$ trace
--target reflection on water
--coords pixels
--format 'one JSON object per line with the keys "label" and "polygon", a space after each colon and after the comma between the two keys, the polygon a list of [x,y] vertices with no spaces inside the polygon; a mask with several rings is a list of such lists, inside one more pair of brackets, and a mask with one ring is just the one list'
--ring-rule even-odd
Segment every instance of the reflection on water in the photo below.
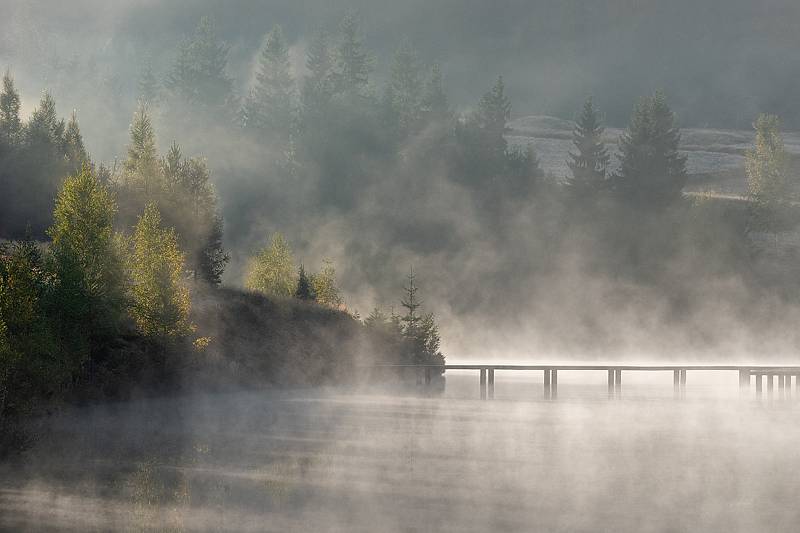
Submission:
{"label": "reflection on water", "polygon": [[315,531],[796,531],[800,518],[795,496],[800,488],[800,427],[797,407],[790,401],[759,402],[738,396],[735,376],[689,379],[688,400],[672,401],[671,375],[632,376],[624,382],[622,401],[606,400],[604,374],[560,375],[559,402],[542,401],[540,373],[520,377],[497,372],[495,401],[477,401],[478,382],[475,373],[452,372],[442,396],[431,397],[363,391],[357,394],[328,391],[224,394],[122,404],[72,412],[50,422],[53,436],[30,451],[22,465],[5,465],[0,472],[0,527],[8,530]]}

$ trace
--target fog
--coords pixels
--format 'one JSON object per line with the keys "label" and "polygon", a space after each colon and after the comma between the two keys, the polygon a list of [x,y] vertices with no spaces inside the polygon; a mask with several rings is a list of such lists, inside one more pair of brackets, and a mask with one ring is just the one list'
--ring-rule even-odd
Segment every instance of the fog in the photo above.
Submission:
{"label": "fog", "polygon": [[714,379],[690,376],[686,401],[672,401],[669,375],[650,380],[626,374],[622,401],[605,401],[603,376],[588,372],[568,378],[554,402],[540,400],[541,382],[531,375],[523,379],[497,378],[497,401],[478,402],[475,373],[448,375],[447,391],[442,397],[368,390],[353,394],[334,390],[283,393],[253,392],[158,400],[67,411],[53,421],[54,435],[30,452],[28,463],[17,470],[5,466],[0,487],[0,527],[10,530],[307,531],[793,531],[798,518],[794,497],[798,489],[797,410],[792,402],[738,399],[734,374]]}
{"label": "fog", "polygon": [[[90,160],[122,207],[113,230],[130,236],[140,207],[124,185],[134,112],[149,113],[159,158],[175,143],[210,171],[209,213],[224,220],[221,249],[230,256],[220,286],[198,284],[197,271],[180,264],[174,277],[191,288],[184,338],[147,338],[127,316],[67,346],[72,322],[55,320],[65,302],[47,261],[40,263],[48,302],[38,328],[9,330],[0,314],[0,358],[12,353],[7,336],[28,356],[75,353],[76,367],[51,379],[49,366],[0,375],[0,417],[12,390],[35,399],[14,412],[26,439],[7,458],[0,453],[0,531],[710,531],[796,531],[798,522],[800,389],[779,390],[763,398],[737,388],[736,372],[690,372],[685,397],[675,397],[670,372],[624,372],[621,396],[609,399],[605,371],[559,371],[558,400],[544,397],[541,371],[497,371],[493,401],[480,401],[477,371],[448,370],[424,387],[407,370],[375,371],[401,345],[372,331],[364,320],[374,308],[399,315],[412,266],[424,311],[434,314],[447,364],[654,364],[797,365],[800,346],[800,59],[797,36],[800,6],[796,0],[639,0],[487,1],[164,0],[0,0],[0,70],[9,70],[21,95],[21,116],[31,118],[44,90],[53,94],[59,118],[75,111]],[[686,157],[686,180],[664,204],[620,192],[625,142],[644,103],[658,100],[662,88],[681,134],[674,157]],[[277,295],[245,285],[249,267],[275,231],[285,235],[297,263],[312,273],[331,259],[344,303],[299,301],[299,290]],[[315,35],[337,40],[344,16],[357,21],[369,76],[356,90],[336,88],[321,105],[304,92]],[[779,114],[786,166],[779,221],[765,229],[755,214],[760,203],[745,166],[758,139],[752,125],[760,113]],[[282,27],[291,78],[289,126],[258,129],[247,113],[274,24]],[[230,86],[213,102],[185,97],[168,82],[203,16],[227,59],[217,78]],[[588,96],[598,107],[610,160],[590,198],[574,196],[569,159],[576,116]],[[392,80],[408,44],[420,95],[440,69],[446,101],[406,130],[395,113]],[[15,180],[3,205],[12,205],[38,170],[21,140],[20,157],[0,144],[0,179]],[[489,149],[480,108],[500,89],[511,104]],[[150,68],[158,91],[145,103],[141,82]],[[191,208],[164,217],[190,230]],[[9,230],[0,216],[0,241],[23,238]],[[46,253],[51,236],[43,225],[35,236]],[[23,380],[33,375],[46,381],[43,393]],[[13,283],[0,276],[0,304]],[[326,81],[338,87],[344,74],[333,69]],[[187,87],[213,93],[200,79]],[[63,177],[47,175],[51,193]],[[23,386],[2,388],[19,374]],[[39,331],[59,333],[39,343]]]}

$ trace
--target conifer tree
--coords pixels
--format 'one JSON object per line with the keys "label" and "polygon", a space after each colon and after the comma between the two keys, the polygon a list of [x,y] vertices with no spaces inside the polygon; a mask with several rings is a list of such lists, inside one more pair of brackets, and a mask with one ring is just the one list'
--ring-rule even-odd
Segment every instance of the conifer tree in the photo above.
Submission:
{"label": "conifer tree", "polygon": [[401,304],[406,310],[406,314],[402,319],[405,324],[405,329],[408,336],[413,336],[416,332],[421,318],[417,312],[422,303],[418,299],[416,295],[418,288],[415,284],[415,276],[413,272],[413,267],[411,267],[408,277],[408,284],[404,289],[406,293],[406,297],[401,300]]}
{"label": "conifer tree", "polygon": [[363,95],[369,82],[369,76],[372,69],[370,57],[364,48],[361,32],[356,14],[351,12],[346,15],[342,21],[339,29],[340,41],[336,51],[336,71],[337,91],[349,96],[358,95]]}
{"label": "conifer tree", "polygon": [[484,140],[487,144],[486,148],[492,160],[498,160],[504,155],[507,148],[507,142],[504,137],[511,111],[511,103],[505,93],[505,88],[502,76],[499,76],[494,86],[481,99],[478,106],[477,116],[478,126],[483,133]]}
{"label": "conifer tree", "polygon": [[179,248],[177,237],[173,230],[161,228],[161,217],[155,204],[148,204],[139,220],[133,235],[130,264],[131,280],[131,314],[141,332],[147,336],[165,339],[179,337],[190,333],[191,326],[189,319],[190,299],[189,291],[184,282],[184,257]]}
{"label": "conifer tree", "polygon": [[686,157],[679,153],[680,133],[674,123],[676,118],[668,106],[663,92],[657,91],[652,97],[642,99],[636,104],[630,124],[620,140],[620,170],[614,178],[614,188],[624,197],[638,205],[661,206],[670,204],[680,197],[681,191],[687,180]]}
{"label": "conifer tree", "polygon": [[141,103],[151,107],[157,106],[161,97],[161,86],[153,70],[152,63],[149,59],[144,64],[141,71],[138,82],[138,98]]}
{"label": "conifer tree", "polygon": [[83,164],[89,161],[88,155],[85,149],[84,144],[77,119],[76,113],[74,110],[67,125],[64,136],[64,152],[71,172],[79,172]]}
{"label": "conifer tree", "polygon": [[127,152],[127,159],[123,162],[124,181],[126,186],[143,194],[145,199],[151,200],[162,192],[163,185],[159,169],[155,134],[151,119],[146,105],[142,104],[135,113],[130,128],[130,141]]}
{"label": "conifer tree", "polygon": [[423,113],[428,120],[446,120],[450,118],[450,112],[447,97],[444,90],[442,73],[438,64],[434,64],[430,68],[424,81],[422,93],[421,108]]}
{"label": "conifer tree", "polygon": [[314,300],[315,296],[311,282],[305,271],[303,264],[301,262],[298,272],[298,279],[296,288],[294,294],[295,298],[302,300]]}
{"label": "conifer tree", "polygon": [[243,114],[246,128],[270,132],[283,136],[288,136],[294,123],[296,110],[296,98],[295,83],[292,75],[288,49],[280,26],[275,25],[268,34],[260,57],[256,83],[245,103]]}
{"label": "conifer tree", "polygon": [[293,295],[296,288],[296,274],[292,252],[283,236],[279,233],[274,233],[271,239],[270,245],[259,252],[250,262],[245,281],[245,285],[247,289],[270,295],[288,297]]}
{"label": "conifer tree", "polygon": [[584,104],[582,111],[575,124],[572,135],[572,142],[577,152],[569,152],[568,166],[571,172],[571,176],[567,178],[566,184],[575,195],[580,196],[594,193],[606,186],[606,172],[610,159],[602,138],[604,129],[601,123],[599,114],[590,97]]}
{"label": "conifer tree", "polygon": [[63,138],[65,126],[64,120],[58,120],[55,101],[49,92],[45,90],[39,104],[32,114],[25,129],[26,135],[26,141],[30,150],[36,151],[41,155],[50,155],[61,146]]}
{"label": "conifer tree", "polygon": [[391,66],[390,79],[387,87],[386,100],[396,118],[400,133],[407,133],[418,127],[422,113],[422,106],[423,86],[422,71],[416,50],[411,46],[410,42],[406,40],[396,52]]}
{"label": "conifer tree", "polygon": [[788,169],[788,157],[780,130],[780,119],[774,115],[760,114],[753,125],[756,132],[754,147],[747,151],[745,165],[751,202],[751,228],[762,231],[775,232],[780,228],[781,205],[787,203],[788,187],[787,173]]}
{"label": "conifer tree", "polygon": [[3,87],[0,96],[0,148],[4,145],[10,147],[17,145],[21,141],[22,128],[22,124],[20,116],[20,97],[18,92],[15,87],[13,78],[10,71],[6,71],[3,77]]}
{"label": "conifer tree", "polygon": [[210,18],[202,17],[192,36],[188,38],[180,45],[175,62],[166,82],[167,88],[187,102],[201,105],[207,108],[221,108],[227,104],[231,95],[233,83],[226,72],[229,50],[228,46],[220,41],[217,37],[214,24]]}
{"label": "conifer tree", "polygon": [[303,105],[306,112],[315,114],[323,110],[330,100],[334,92],[334,64],[328,36],[325,31],[320,30],[315,35],[309,46],[306,55],[306,66],[308,73],[304,80],[302,92]]}

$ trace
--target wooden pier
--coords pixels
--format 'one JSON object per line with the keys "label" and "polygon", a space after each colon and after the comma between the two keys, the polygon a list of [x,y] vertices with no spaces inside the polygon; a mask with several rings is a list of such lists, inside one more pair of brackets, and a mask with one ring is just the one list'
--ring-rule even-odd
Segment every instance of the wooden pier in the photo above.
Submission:
{"label": "wooden pier", "polygon": [[800,398],[800,366],[728,365],[572,365],[568,364],[556,365],[503,365],[481,364],[454,364],[450,365],[377,365],[381,367],[412,368],[417,369],[418,383],[431,384],[431,374],[443,370],[478,370],[480,393],[480,399],[494,399],[495,385],[495,371],[540,371],[543,375],[543,395],[545,399],[556,399],[558,395],[558,372],[573,371],[607,371],[608,396],[610,399],[622,397],[622,372],[672,372],[675,398],[685,398],[686,394],[687,373],[691,371],[717,371],[738,372],[739,380],[739,387],[743,394],[749,394],[751,389],[751,377],[755,377],[755,393],[758,398],[763,397],[763,380],[767,385],[767,396],[772,399],[775,395],[775,381],[777,380],[778,398],[783,399],[791,398],[792,378],[794,376],[796,393]]}

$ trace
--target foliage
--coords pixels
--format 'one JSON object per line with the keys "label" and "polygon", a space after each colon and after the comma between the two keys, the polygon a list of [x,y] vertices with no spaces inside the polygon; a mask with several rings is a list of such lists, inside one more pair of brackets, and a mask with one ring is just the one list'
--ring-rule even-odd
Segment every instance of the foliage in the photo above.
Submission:
{"label": "foliage", "polygon": [[0,144],[0,156],[4,150],[2,147],[11,147],[17,143],[22,133],[22,122],[20,118],[20,96],[14,85],[14,81],[11,75],[10,71],[6,71],[3,77],[3,88],[0,94]]}
{"label": "foliage", "polygon": [[261,250],[251,261],[246,276],[245,285],[247,289],[275,296],[292,296],[296,288],[296,275],[293,256],[288,244],[280,233],[274,233],[271,238],[270,245]]}
{"label": "foliage", "polygon": [[288,49],[280,26],[275,25],[268,35],[259,60],[256,83],[245,103],[243,110],[244,124],[246,128],[273,134],[282,139],[287,139],[295,123],[296,105],[295,83],[292,75]]}
{"label": "foliage", "polygon": [[760,114],[754,124],[756,134],[754,147],[747,151],[745,165],[748,181],[749,192],[752,204],[751,213],[751,221],[752,229],[774,232],[781,228],[781,208],[788,200],[788,181],[787,177],[788,159],[780,129],[780,120],[776,115]]}
{"label": "foliage", "polygon": [[130,261],[131,283],[131,313],[141,333],[146,336],[164,339],[174,338],[186,335],[192,329],[189,321],[190,299],[189,291],[184,282],[184,257],[178,246],[178,239],[173,230],[161,228],[161,217],[156,206],[149,203],[140,219],[133,236]]}
{"label": "foliage", "polygon": [[334,264],[329,260],[324,260],[322,270],[310,278],[317,303],[337,308],[344,304],[336,280],[336,274]]}
{"label": "foliage", "polygon": [[623,197],[640,206],[663,206],[674,202],[681,196],[681,191],[687,180],[686,157],[679,154],[680,133],[675,124],[675,117],[667,104],[664,92],[658,91],[651,96],[640,99],[635,106],[631,120],[627,130],[620,139],[620,156],[621,167],[614,179],[614,188]]}
{"label": "foliage", "polygon": [[580,197],[594,194],[606,186],[606,172],[610,161],[610,157],[602,140],[604,129],[601,124],[599,114],[591,98],[584,103],[582,111],[576,122],[572,135],[572,141],[577,153],[570,152],[568,164],[571,174],[567,179],[566,185],[573,194]]}
{"label": "foliage", "polygon": [[298,276],[296,288],[294,292],[294,297],[301,300],[315,300],[316,296],[311,282],[305,271],[304,266],[301,264],[298,270]]}
{"label": "foliage", "polygon": [[363,96],[369,81],[369,76],[372,70],[372,60],[370,56],[364,49],[360,26],[356,14],[351,12],[346,15],[342,21],[339,29],[340,39],[336,52],[335,75],[337,92],[350,96]]}

